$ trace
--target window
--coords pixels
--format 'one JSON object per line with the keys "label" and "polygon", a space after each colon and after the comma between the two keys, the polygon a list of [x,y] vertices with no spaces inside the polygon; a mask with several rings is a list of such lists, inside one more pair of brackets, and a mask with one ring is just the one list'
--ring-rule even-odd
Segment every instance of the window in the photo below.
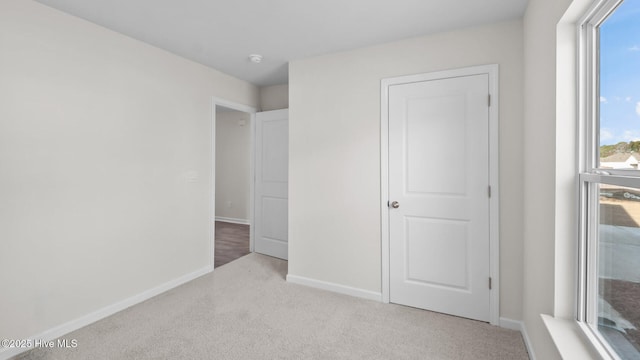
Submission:
{"label": "window", "polygon": [[580,24],[580,116],[581,120],[579,177],[580,185],[580,252],[578,308],[577,319],[590,338],[605,357],[616,359],[640,359],[640,171],[638,165],[640,158],[640,0],[599,0]]}

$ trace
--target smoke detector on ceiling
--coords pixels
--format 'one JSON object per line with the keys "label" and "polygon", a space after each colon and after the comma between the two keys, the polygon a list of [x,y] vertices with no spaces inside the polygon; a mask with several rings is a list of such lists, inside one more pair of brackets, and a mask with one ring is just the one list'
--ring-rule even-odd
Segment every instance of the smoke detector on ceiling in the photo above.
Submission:
{"label": "smoke detector on ceiling", "polygon": [[263,57],[261,56],[263,55],[256,54],[252,54],[248,56],[251,62],[256,63],[256,64],[261,63]]}

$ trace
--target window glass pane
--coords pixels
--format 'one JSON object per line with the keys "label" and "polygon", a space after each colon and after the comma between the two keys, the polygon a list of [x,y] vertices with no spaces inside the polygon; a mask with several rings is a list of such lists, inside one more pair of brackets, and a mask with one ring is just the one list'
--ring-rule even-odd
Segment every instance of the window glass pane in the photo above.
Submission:
{"label": "window glass pane", "polygon": [[599,207],[600,218],[599,227],[598,264],[598,329],[600,333],[623,359],[640,359],[640,188],[629,188],[600,184]]}
{"label": "window glass pane", "polygon": [[600,47],[599,56],[599,114],[600,168],[619,169],[638,169],[638,163],[640,159],[640,0],[625,0],[602,24],[599,28]]}

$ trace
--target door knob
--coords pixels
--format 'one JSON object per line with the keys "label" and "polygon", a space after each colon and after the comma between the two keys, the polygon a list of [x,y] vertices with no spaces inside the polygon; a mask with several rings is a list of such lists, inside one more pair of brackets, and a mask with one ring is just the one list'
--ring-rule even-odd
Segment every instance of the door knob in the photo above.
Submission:
{"label": "door knob", "polygon": [[399,206],[400,206],[398,201],[394,201],[391,203],[391,207],[394,208],[399,208]]}

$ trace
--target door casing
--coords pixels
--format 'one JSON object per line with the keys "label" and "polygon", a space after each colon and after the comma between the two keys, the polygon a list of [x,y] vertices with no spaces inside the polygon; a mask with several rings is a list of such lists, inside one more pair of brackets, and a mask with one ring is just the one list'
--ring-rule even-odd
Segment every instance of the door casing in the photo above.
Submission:
{"label": "door casing", "polygon": [[389,86],[425,81],[483,74],[489,74],[489,84],[490,104],[489,111],[489,185],[491,189],[491,196],[489,200],[489,206],[490,210],[489,239],[491,289],[490,298],[490,324],[499,325],[500,321],[499,308],[500,289],[499,270],[499,193],[499,94],[498,90],[499,76],[499,65],[491,64],[435,72],[381,79],[381,186],[381,266],[382,272],[381,277],[382,299],[384,303],[389,303],[390,295],[390,260],[389,209],[388,205],[389,197],[389,107]]}

